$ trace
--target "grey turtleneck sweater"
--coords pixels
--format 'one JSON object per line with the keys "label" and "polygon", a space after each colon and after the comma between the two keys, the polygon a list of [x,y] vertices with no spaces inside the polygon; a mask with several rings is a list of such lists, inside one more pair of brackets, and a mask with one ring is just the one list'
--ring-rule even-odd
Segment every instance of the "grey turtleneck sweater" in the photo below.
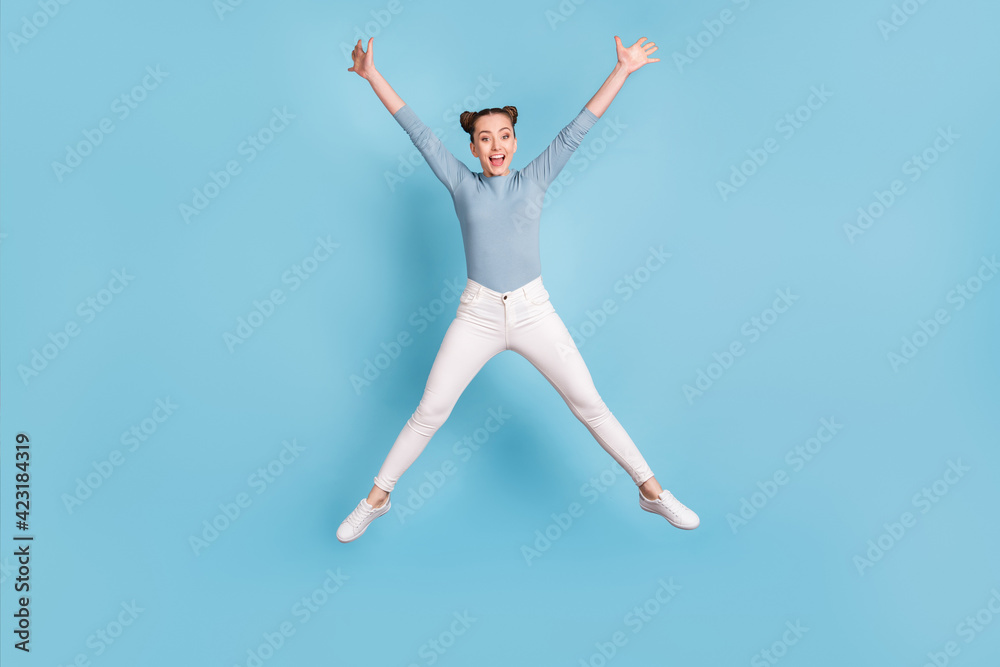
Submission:
{"label": "grey turtleneck sweater", "polygon": [[483,172],[473,172],[453,155],[407,104],[392,115],[408,134],[434,173],[450,191],[462,231],[468,278],[498,292],[512,291],[541,275],[539,244],[539,223],[545,193],[598,118],[586,107],[561,131],[544,151],[521,169],[499,176],[485,176]]}

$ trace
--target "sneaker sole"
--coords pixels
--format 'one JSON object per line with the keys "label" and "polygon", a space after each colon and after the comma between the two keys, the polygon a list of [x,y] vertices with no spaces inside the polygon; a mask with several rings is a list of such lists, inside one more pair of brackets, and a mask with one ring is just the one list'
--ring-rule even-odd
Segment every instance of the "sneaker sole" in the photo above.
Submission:
{"label": "sneaker sole", "polygon": [[641,505],[642,509],[648,512],[655,514],[664,518],[673,526],[685,530],[692,530],[700,526],[700,522],[692,526],[690,525],[684,525],[676,523],[667,516],[656,510],[649,508],[642,504]]}
{"label": "sneaker sole", "polygon": [[348,543],[357,539],[364,533],[374,520],[385,514],[389,509],[391,505],[391,502],[387,502],[384,511],[372,517],[372,518],[364,528],[352,538],[344,540],[337,536],[338,541],[342,543]]}

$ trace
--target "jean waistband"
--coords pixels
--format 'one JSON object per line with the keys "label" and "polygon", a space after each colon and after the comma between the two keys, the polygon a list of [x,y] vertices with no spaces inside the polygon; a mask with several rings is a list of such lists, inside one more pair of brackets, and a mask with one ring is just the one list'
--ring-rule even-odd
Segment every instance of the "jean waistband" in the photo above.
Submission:
{"label": "jean waistband", "polygon": [[500,292],[489,288],[471,279],[467,279],[467,288],[478,294],[480,299],[487,298],[494,301],[518,301],[524,299],[530,300],[535,299],[546,291],[542,281],[542,275],[539,276],[519,287],[506,292]]}

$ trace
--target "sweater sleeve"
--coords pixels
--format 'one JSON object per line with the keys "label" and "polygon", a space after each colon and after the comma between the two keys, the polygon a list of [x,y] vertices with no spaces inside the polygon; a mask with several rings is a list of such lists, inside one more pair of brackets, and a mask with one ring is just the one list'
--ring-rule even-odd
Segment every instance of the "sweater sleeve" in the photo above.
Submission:
{"label": "sweater sleeve", "polygon": [[393,116],[410,137],[413,143],[420,152],[433,172],[452,194],[463,179],[472,174],[471,170],[451,153],[429,127],[421,121],[414,111],[405,103]]}
{"label": "sweater sleeve", "polygon": [[560,132],[545,150],[521,170],[523,174],[536,183],[545,191],[564,167],[573,153],[580,145],[585,135],[599,118],[585,106],[575,118],[564,128]]}

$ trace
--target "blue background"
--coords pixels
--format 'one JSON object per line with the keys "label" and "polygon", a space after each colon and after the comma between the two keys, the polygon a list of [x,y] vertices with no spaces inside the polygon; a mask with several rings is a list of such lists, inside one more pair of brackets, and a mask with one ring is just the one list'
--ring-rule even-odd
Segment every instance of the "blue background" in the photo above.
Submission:
{"label": "blue background", "polygon": [[[210,2],[70,2],[34,32],[22,22],[42,10],[36,1],[9,0],[0,8],[2,325],[0,659],[5,664],[90,665],[245,665],[282,623],[295,630],[260,664],[489,665],[767,664],[764,649],[788,665],[922,664],[954,640],[961,666],[997,664],[1000,618],[964,634],[959,623],[985,608],[1000,583],[997,524],[1000,280],[990,280],[960,309],[948,295],[1000,251],[997,3],[928,1],[890,33],[893,2],[707,2],[539,3],[247,1],[220,15]],[[449,282],[466,282],[461,235],[447,191],[423,163],[391,188],[386,177],[417,152],[345,55],[360,36],[375,36],[375,64],[396,91],[468,166],[480,170],[452,110],[512,104],[519,108],[517,169],[536,156],[595,93],[615,65],[614,34],[628,46],[645,35],[661,60],[635,71],[578,151],[592,157],[566,167],[573,180],[543,210],[541,235],[543,276],[558,314],[575,330],[598,389],[664,484],[702,517],[701,528],[684,532],[639,509],[635,489],[624,474],[598,494],[582,486],[617,468],[535,368],[514,353],[498,355],[472,381],[451,416],[397,486],[392,511],[348,546],[335,540],[336,526],[369,490],[373,476],[416,403],[456,304],[437,302]],[[31,654],[13,649],[14,577],[14,437],[31,437]],[[898,178],[906,191],[852,243],[844,229]],[[234,350],[223,338],[276,288],[285,300]],[[52,166],[107,117],[115,128],[61,180]],[[188,223],[179,212],[232,159],[241,171]],[[716,185],[771,138],[779,148],[729,197]],[[296,290],[281,277],[313,252],[319,236],[340,245]],[[501,407],[511,417],[464,461],[453,447]],[[251,162],[239,146],[269,124],[275,107],[295,116]],[[904,165],[949,128],[959,137],[913,182]],[[824,417],[844,426],[800,469],[785,455],[815,437]],[[753,342],[742,326],[771,307],[779,289],[799,298]],[[412,340],[360,391],[350,382],[403,331]],[[77,309],[123,270],[135,277],[91,320]],[[190,544],[242,492],[252,502],[202,549]],[[889,362],[940,308],[950,318],[904,364]],[[112,102],[142,82],[148,67],[167,74],[123,119]],[[21,371],[70,321],[80,327],[34,376]],[[300,450],[264,488],[253,474],[279,457],[287,440]],[[938,484],[934,503],[913,498],[945,477],[951,460],[969,469]],[[658,272],[642,273],[651,245],[672,255]],[[120,438],[145,420],[148,436],[132,452]],[[584,511],[563,530],[552,519],[575,501]],[[736,340],[745,347],[726,369],[710,366]],[[684,395],[701,370],[716,377],[700,396]],[[647,279],[629,298],[614,288],[628,274]],[[583,325],[608,298],[617,310],[591,329]],[[143,609],[127,628],[116,627],[122,603]],[[790,137],[776,123],[798,110],[805,119]],[[66,503],[88,476],[99,484],[79,503]],[[857,565],[880,539],[889,549],[867,568]],[[906,511],[916,519],[896,539],[887,531]],[[324,601],[305,619],[295,606],[312,594]],[[438,489],[429,482],[449,459],[457,468]],[[660,579],[678,587],[668,603],[655,602]],[[117,450],[122,458],[106,479],[94,471]],[[830,92],[827,101],[803,111],[814,86]],[[618,631],[625,639],[608,660],[599,651]],[[742,525],[733,521],[745,500],[760,507]],[[163,422],[153,421],[158,399],[177,406]],[[331,595],[316,592],[338,569],[342,585]],[[422,307],[437,310],[425,326],[410,317]],[[496,85],[485,98],[474,98],[483,79]],[[96,637],[123,630],[111,645]]]}

